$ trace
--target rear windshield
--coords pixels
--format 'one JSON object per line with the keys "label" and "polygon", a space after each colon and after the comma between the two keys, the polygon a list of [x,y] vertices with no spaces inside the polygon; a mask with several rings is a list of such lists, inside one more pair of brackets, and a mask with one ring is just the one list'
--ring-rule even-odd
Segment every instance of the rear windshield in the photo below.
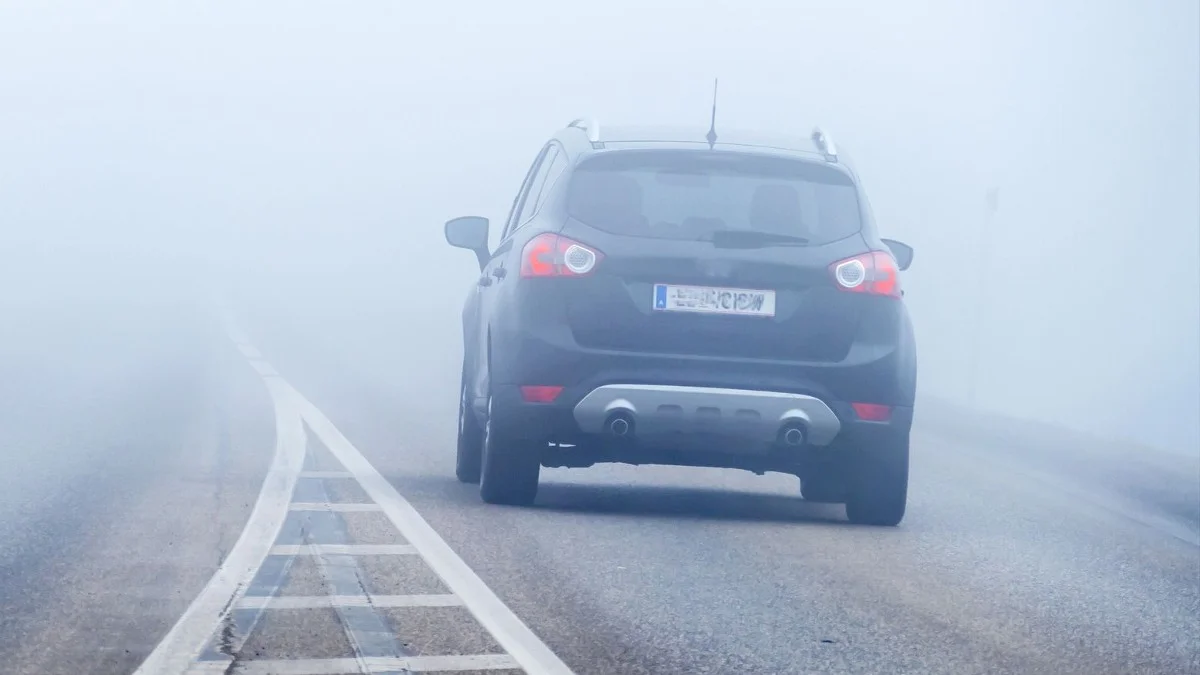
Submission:
{"label": "rear windshield", "polygon": [[812,245],[835,241],[861,231],[861,216],[856,186],[846,173],[821,163],[795,159],[715,151],[621,151],[598,155],[581,163],[572,176],[567,207],[570,216],[598,229],[621,235],[676,239],[704,239],[719,230],[751,230],[804,238]]}

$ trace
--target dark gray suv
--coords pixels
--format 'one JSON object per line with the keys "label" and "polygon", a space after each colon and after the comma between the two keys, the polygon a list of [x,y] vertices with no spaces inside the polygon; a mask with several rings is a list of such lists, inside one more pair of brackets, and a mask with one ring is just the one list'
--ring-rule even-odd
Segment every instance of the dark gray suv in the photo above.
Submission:
{"label": "dark gray suv", "polygon": [[912,262],[912,248],[880,237],[859,178],[823,132],[793,140],[722,136],[718,140],[679,130],[601,129],[595,121],[577,120],[558,132],[540,151],[517,193],[497,246],[490,250],[487,219],[467,216],[445,223],[448,243],[476,252],[481,274],[465,302],[457,475],[463,482],[478,482],[485,502],[526,505],[535,499],[541,467],[585,467],[600,462],[721,467],[798,475],[804,499],[844,504],[852,522],[894,526],[903,519],[907,495],[909,443],[916,383],[916,349],[898,274]]}

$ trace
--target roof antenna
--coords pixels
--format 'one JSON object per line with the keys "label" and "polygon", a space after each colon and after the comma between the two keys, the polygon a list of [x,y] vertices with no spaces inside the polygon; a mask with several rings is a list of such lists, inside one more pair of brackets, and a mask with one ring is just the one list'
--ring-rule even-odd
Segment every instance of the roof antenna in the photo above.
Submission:
{"label": "roof antenna", "polygon": [[709,142],[710,150],[714,148],[717,137],[715,129],[716,104],[717,98],[717,91],[718,79],[714,78],[714,90],[712,112],[712,116],[710,128],[706,136],[706,140]]}

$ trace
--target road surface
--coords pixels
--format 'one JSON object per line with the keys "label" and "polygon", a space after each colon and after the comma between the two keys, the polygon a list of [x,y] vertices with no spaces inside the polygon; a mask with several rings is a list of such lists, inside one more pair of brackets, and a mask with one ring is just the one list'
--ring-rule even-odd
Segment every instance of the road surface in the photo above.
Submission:
{"label": "road surface", "polygon": [[[0,376],[0,673],[131,673],[149,658],[186,658],[190,672],[354,673],[453,668],[456,672],[636,674],[817,673],[1200,673],[1200,526],[1191,505],[1200,468],[1187,456],[1129,470],[1112,455],[1056,444],[1050,449],[920,419],[914,438],[910,511],[900,528],[849,527],[840,507],[802,503],[794,477],[660,467],[547,470],[533,508],[490,507],[452,477],[458,347],[452,332],[422,331],[420,318],[388,319],[387,307],[338,310],[300,295],[244,297],[229,307],[244,335],[231,341],[221,317],[201,294],[105,304],[92,297],[44,311],[14,310]],[[1126,479],[1159,486],[1149,492],[1127,489]]]}

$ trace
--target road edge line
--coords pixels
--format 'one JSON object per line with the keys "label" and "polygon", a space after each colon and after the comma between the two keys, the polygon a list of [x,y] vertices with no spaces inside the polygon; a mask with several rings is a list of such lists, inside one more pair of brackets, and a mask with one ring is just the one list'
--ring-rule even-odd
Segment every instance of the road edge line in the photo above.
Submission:
{"label": "road edge line", "polygon": [[240,599],[273,547],[287,517],[294,488],[304,464],[307,441],[301,414],[292,398],[294,390],[279,378],[263,377],[274,407],[276,426],[275,451],[257,500],[237,540],[208,582],[182,615],[132,675],[154,675],[187,672]]}

